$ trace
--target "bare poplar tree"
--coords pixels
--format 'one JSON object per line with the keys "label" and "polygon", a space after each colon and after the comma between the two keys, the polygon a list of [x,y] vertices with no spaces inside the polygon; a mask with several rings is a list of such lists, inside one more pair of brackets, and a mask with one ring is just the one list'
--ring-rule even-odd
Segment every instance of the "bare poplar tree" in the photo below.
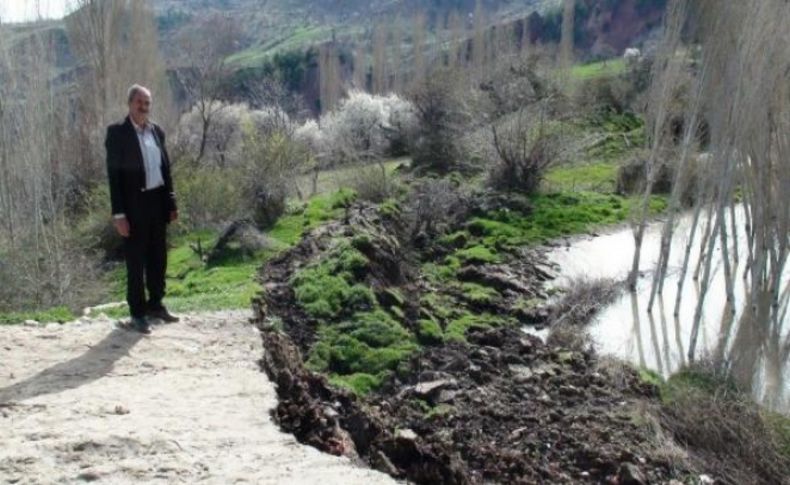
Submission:
{"label": "bare poplar tree", "polygon": [[449,14],[447,24],[449,32],[448,53],[448,67],[454,69],[462,65],[464,53],[462,49],[465,45],[464,26],[463,20],[460,14],[457,10],[452,10]]}
{"label": "bare poplar tree", "polygon": [[372,92],[376,94],[384,94],[388,89],[388,77],[389,73],[387,67],[387,43],[388,29],[386,24],[380,23],[375,27],[373,45]]}
{"label": "bare poplar tree", "polygon": [[[790,4],[780,0],[744,0],[739,2],[695,1],[701,55],[695,87],[685,115],[686,133],[681,142],[677,184],[698,167],[687,161],[694,149],[697,120],[706,120],[710,136],[710,148],[705,160],[710,176],[701,178],[708,186],[700,188],[694,209],[689,243],[685,247],[682,275],[688,273],[693,242],[699,233],[699,258],[694,274],[699,286],[688,357],[694,358],[704,302],[708,296],[715,265],[721,264],[726,296],[731,312],[735,312],[734,285],[740,267],[748,286],[741,325],[765,335],[781,336],[781,326],[787,315],[790,298],[790,284],[785,275],[790,237],[790,136]],[[674,0],[670,6],[664,43],[651,88],[652,107],[649,125],[654,153],[667,141],[660,133],[672,103],[667,91],[677,77],[683,57],[679,42],[680,31],[687,25],[685,13],[691,4],[690,0]],[[660,291],[660,282],[667,276],[666,263],[673,234],[674,217],[669,217],[662,236],[661,257],[653,291]],[[745,237],[745,261],[737,257],[740,246],[734,244],[740,227]],[[638,250],[644,223],[640,223],[635,232]],[[680,188],[672,192],[672,206],[677,206]],[[633,283],[639,258],[637,249],[631,279]],[[758,351],[779,355],[779,351],[766,348]],[[675,308],[681,299],[682,276]],[[736,218],[736,205],[744,215]],[[647,205],[648,190],[641,208]]]}
{"label": "bare poplar tree", "polygon": [[353,51],[353,64],[352,89],[367,91],[367,58],[366,54],[365,43],[358,39]]}
{"label": "bare poplar tree", "polygon": [[424,50],[426,37],[427,20],[424,11],[418,11],[413,18],[411,35],[413,55],[413,69],[412,84],[418,84],[424,79],[426,67]]}
{"label": "bare poplar tree", "polygon": [[477,0],[474,12],[472,51],[471,59],[474,76],[478,77],[482,75],[484,66],[486,62],[487,47],[485,10],[480,0]]}
{"label": "bare poplar tree", "polygon": [[569,69],[573,63],[574,39],[575,10],[576,0],[564,0],[563,7],[562,27],[560,47],[560,64],[563,69]]}
{"label": "bare poplar tree", "polygon": [[319,83],[321,106],[321,111],[325,113],[333,109],[338,103],[342,96],[342,81],[341,77],[339,53],[338,53],[335,41],[319,46]]}

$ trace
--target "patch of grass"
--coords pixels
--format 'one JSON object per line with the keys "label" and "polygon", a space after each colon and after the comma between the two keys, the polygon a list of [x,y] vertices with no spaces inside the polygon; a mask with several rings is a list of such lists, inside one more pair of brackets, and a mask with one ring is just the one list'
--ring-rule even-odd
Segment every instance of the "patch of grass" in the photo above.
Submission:
{"label": "patch of grass", "polygon": [[579,80],[583,80],[601,77],[614,76],[624,73],[626,69],[625,60],[617,58],[604,61],[593,62],[584,64],[577,64],[570,69],[570,74],[573,79]]}
{"label": "patch of grass", "polygon": [[43,323],[54,323],[52,322],[63,323],[74,320],[78,317],[67,307],[63,306],[59,306],[50,309],[39,311],[0,313],[0,325],[5,324],[17,324],[25,322],[27,320],[32,320]]}
{"label": "patch of grass", "polygon": [[465,282],[461,284],[461,289],[465,298],[471,302],[475,303],[484,304],[489,303],[500,297],[499,292],[493,288],[470,282]]}
{"label": "patch of grass", "polygon": [[420,343],[426,345],[433,345],[438,344],[444,341],[444,335],[441,327],[435,319],[421,319],[418,323],[418,330],[417,337]]}
{"label": "patch of grass", "polygon": [[254,46],[233,54],[227,58],[227,62],[243,67],[252,67],[261,65],[268,58],[278,52],[286,52],[292,50],[299,50],[305,48],[309,43],[326,38],[330,35],[330,31],[328,27],[319,25],[302,25],[289,30],[286,35],[274,39],[262,45]]}
{"label": "patch of grass", "polygon": [[342,189],[332,193],[319,195],[311,199],[305,204],[292,210],[287,214],[279,219],[267,234],[272,238],[287,246],[291,246],[297,243],[305,232],[319,226],[328,221],[341,217],[345,208],[349,206],[356,198],[356,194],[351,189]]}
{"label": "patch of grass", "polygon": [[353,374],[347,375],[329,374],[329,380],[330,384],[349,390],[358,395],[365,395],[380,387],[383,378],[365,373],[355,373]]}
{"label": "patch of grass", "polygon": [[[480,244],[494,251],[501,249],[510,249],[525,245],[544,243],[558,237],[589,232],[597,227],[615,224],[626,221],[634,204],[639,202],[637,198],[626,198],[611,194],[603,194],[592,192],[559,192],[548,194],[539,194],[531,197],[534,209],[531,215],[524,216],[511,211],[490,212],[486,217],[474,217],[467,225],[468,230],[477,237],[479,242],[473,241],[469,244]],[[649,202],[650,215],[658,215],[666,209],[666,198],[662,196],[653,196]]]}
{"label": "patch of grass", "polygon": [[389,314],[379,309],[368,312],[358,312],[353,317],[338,323],[325,323],[320,325],[317,333],[316,340],[307,357],[307,367],[314,371],[329,373],[336,376],[349,376],[362,373],[382,378],[389,372],[395,371],[398,365],[419,348],[414,336]]}
{"label": "patch of grass", "polygon": [[544,187],[551,191],[575,191],[579,190],[606,193],[613,193],[616,187],[618,164],[613,162],[595,162],[593,163],[569,167],[557,167],[548,171],[544,180]]}
{"label": "patch of grass", "polygon": [[309,315],[317,319],[330,319],[339,317],[341,313],[374,308],[376,301],[373,292],[367,287],[357,282],[367,269],[369,264],[367,258],[357,250],[346,240],[340,240],[326,258],[297,272],[290,281],[295,293],[296,299]]}
{"label": "patch of grass", "polygon": [[463,263],[482,264],[489,263],[496,263],[500,261],[500,257],[490,248],[482,245],[476,245],[457,251],[454,255]]}
{"label": "patch of grass", "polygon": [[477,314],[466,312],[459,317],[450,321],[444,331],[446,339],[451,340],[462,341],[466,341],[466,331],[473,327],[491,328],[506,325],[513,324],[512,319],[493,315],[487,313]]}

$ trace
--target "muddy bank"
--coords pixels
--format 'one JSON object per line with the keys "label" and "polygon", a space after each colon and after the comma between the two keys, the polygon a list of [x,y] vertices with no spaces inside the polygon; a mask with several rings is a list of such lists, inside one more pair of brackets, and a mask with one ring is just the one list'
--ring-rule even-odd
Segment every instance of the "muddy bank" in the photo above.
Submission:
{"label": "muddy bank", "polygon": [[383,389],[362,399],[328,385],[326,378],[304,370],[299,352],[285,335],[273,330],[263,335],[267,353],[262,366],[277,385],[280,402],[273,414],[277,422],[301,441],[327,452],[363,458],[370,466],[398,478],[406,478],[418,483],[668,483],[671,479],[690,475],[687,470],[677,469],[677,451],[659,449],[663,444],[651,428],[644,404],[654,397],[657,389],[641,382],[633,371],[619,366],[602,364],[591,354],[551,349],[537,339],[512,328],[471,330],[468,343],[452,343],[427,350],[410,360],[406,380],[392,379]]}
{"label": "muddy bank", "polygon": [[[254,304],[256,322],[262,331],[266,352],[260,364],[277,386],[279,404],[273,412],[275,420],[300,441],[330,453],[362,459],[373,468],[418,483],[664,483],[691,475],[682,465],[684,453],[666,443],[650,414],[658,389],[641,381],[634,371],[586,352],[548,345],[520,330],[521,325],[548,325],[542,282],[551,276],[540,252],[504,248],[495,254],[452,236],[479,206],[499,203],[495,197],[478,204],[468,204],[445,219],[447,227],[439,234],[426,234],[406,209],[394,211],[361,204],[348,207],[345,218],[307,234],[295,248],[268,263],[260,273],[264,290]],[[324,286],[337,283],[322,276],[321,267],[345,275],[339,284],[369,289],[375,297],[359,307],[359,299],[342,300],[335,312],[328,312],[325,300],[304,298],[320,290],[303,286],[304,272],[320,277]],[[351,245],[364,256],[337,250]],[[396,347],[384,337],[390,333],[398,336]],[[361,374],[369,385],[355,387]],[[391,365],[381,366],[377,359],[391,359]],[[370,318],[383,320],[368,328]]]}

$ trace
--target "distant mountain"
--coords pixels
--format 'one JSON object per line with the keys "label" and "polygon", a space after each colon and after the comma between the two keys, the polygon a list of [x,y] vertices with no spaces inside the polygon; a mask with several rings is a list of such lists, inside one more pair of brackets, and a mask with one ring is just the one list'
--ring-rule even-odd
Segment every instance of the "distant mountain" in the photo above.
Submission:
{"label": "distant mountain", "polygon": [[[239,71],[238,80],[275,69],[286,70],[290,88],[303,94],[311,106],[315,106],[317,94],[317,64],[315,51],[308,48],[335,41],[345,59],[341,74],[348,79],[350,66],[348,60],[355,45],[370,46],[376,26],[392,26],[399,18],[404,29],[409,29],[417,12],[425,13],[428,34],[424,40],[428,44],[434,41],[431,32],[446,27],[451,12],[455,12],[471,38],[477,0],[152,0],[163,50],[172,70],[180,68],[178,36],[185,30],[201,25],[201,21],[216,13],[230,18],[241,34],[241,40],[227,61]],[[576,0],[574,35],[578,59],[619,56],[625,48],[643,42],[660,26],[667,0]],[[492,28],[511,27],[522,39],[526,33],[533,42],[550,43],[560,41],[563,0],[479,0],[485,14],[485,27]],[[68,83],[74,78],[75,59],[70,51],[63,21],[48,21],[10,26],[12,42],[23,44],[32,32],[45,33],[53,46],[61,82]],[[401,61],[394,64],[405,71],[412,65],[409,35],[404,31]],[[233,94],[244,99],[243,91]]]}

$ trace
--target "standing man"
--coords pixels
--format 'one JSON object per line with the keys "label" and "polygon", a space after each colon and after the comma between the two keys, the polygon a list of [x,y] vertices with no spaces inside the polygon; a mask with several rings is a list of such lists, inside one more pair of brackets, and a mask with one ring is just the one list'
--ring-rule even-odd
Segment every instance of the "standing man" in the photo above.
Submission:
{"label": "standing man", "polygon": [[[123,122],[108,126],[105,142],[113,222],[117,231],[124,239],[124,249],[127,273],[127,296],[131,317],[131,328],[145,334],[150,333],[150,318],[168,322],[179,321],[163,305],[167,257],[166,238],[166,228],[168,223],[176,220],[178,216],[170,170],[170,162],[165,146],[165,134],[161,128],[149,120],[152,99],[150,91],[145,87],[135,84],[128,91],[128,115]],[[147,286],[148,299],[145,292]]]}

